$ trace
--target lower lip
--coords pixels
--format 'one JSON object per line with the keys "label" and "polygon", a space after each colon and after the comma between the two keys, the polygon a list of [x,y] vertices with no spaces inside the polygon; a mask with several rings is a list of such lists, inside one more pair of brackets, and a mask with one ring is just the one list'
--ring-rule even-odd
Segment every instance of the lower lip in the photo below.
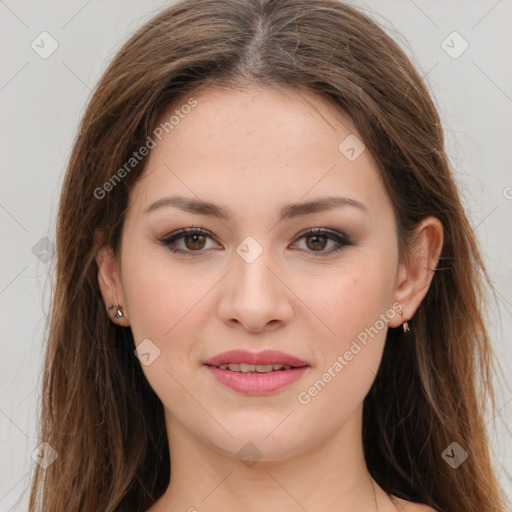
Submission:
{"label": "lower lip", "polygon": [[281,370],[265,373],[248,373],[236,372],[206,365],[218,382],[240,393],[251,395],[260,395],[270,393],[278,390],[300,379],[304,373],[308,368],[307,366],[285,370]]}

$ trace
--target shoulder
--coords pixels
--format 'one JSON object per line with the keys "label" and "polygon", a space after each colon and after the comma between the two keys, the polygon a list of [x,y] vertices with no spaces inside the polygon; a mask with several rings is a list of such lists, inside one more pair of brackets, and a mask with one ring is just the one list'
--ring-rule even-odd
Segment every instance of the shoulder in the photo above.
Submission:
{"label": "shoulder", "polygon": [[440,512],[432,508],[427,505],[413,502],[409,501],[393,496],[393,500],[399,507],[400,512]]}

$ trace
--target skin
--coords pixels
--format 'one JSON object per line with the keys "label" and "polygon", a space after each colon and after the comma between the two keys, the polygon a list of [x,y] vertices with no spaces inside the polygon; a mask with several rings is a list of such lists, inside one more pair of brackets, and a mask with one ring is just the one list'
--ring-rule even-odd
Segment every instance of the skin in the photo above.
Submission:
{"label": "skin", "polygon": [[[111,320],[132,329],[136,345],[149,338],[161,353],[149,366],[141,365],[145,375],[164,405],[172,465],[172,481],[164,494],[149,511],[153,512],[239,510],[252,511],[427,511],[433,509],[389,496],[374,482],[365,465],[362,442],[362,405],[378,370],[388,328],[400,328],[405,319],[411,319],[429,288],[442,246],[442,224],[434,217],[425,218],[417,227],[418,240],[408,259],[400,259],[392,205],[368,150],[352,162],[337,149],[341,141],[356,131],[348,117],[322,97],[293,90],[249,87],[243,90],[212,88],[194,94],[198,105],[151,150],[142,178],[130,193],[120,252],[116,257],[107,246],[97,252],[98,277],[105,304],[121,304],[125,317]],[[310,367],[300,380],[267,396],[245,396],[219,384],[201,363],[218,353],[237,347],[257,352],[270,347],[309,361]],[[397,303],[403,308],[403,317],[396,313],[308,404],[299,403],[298,394],[306,390],[350,347],[353,340]],[[365,204],[366,211],[347,206],[281,221],[277,216],[284,203],[310,201],[323,196],[345,196]],[[229,208],[232,216],[226,220],[190,213],[174,207],[162,207],[145,214],[147,206],[170,194],[198,198]],[[173,246],[189,252],[190,256],[173,253],[158,240],[179,229],[193,227],[211,231],[212,237],[178,240]],[[320,227],[348,234],[353,244],[331,253],[339,244],[325,237],[298,237],[304,229]],[[264,251],[250,264],[235,251],[247,236],[253,237]],[[249,442],[256,446],[261,458],[249,468],[236,453]],[[161,119],[168,119],[177,104]]]}

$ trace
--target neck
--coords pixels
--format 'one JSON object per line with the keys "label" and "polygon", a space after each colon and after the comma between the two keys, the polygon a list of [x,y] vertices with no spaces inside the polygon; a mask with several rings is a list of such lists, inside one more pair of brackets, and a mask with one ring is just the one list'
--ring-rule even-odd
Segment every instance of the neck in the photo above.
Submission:
{"label": "neck", "polygon": [[[243,461],[235,455],[221,452],[196,437],[171,417],[166,418],[171,455],[171,481],[165,493],[149,512],[206,512],[222,510],[243,510],[248,512],[294,510],[312,512],[330,510],[341,512],[385,512],[396,510],[386,494],[373,480],[365,464],[361,435],[362,406],[345,424],[343,428],[321,443],[296,452],[290,458],[285,455],[278,460],[266,460],[265,455],[246,445],[245,452],[250,455]],[[246,444],[240,441],[240,448]]]}

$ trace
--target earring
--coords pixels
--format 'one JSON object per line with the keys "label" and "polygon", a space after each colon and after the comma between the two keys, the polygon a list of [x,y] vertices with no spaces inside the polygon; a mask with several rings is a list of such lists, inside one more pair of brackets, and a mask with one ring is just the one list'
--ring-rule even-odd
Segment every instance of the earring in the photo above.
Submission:
{"label": "earring", "polygon": [[[410,329],[407,320],[402,324],[403,330],[404,334],[405,333],[409,331],[410,331]],[[399,313],[403,318],[404,315],[402,310],[400,310]]]}
{"label": "earring", "polygon": [[[114,318],[118,319],[124,316],[121,306],[117,306],[116,313],[115,311]],[[109,304],[107,307],[107,308],[109,311],[113,309],[113,304]]]}

